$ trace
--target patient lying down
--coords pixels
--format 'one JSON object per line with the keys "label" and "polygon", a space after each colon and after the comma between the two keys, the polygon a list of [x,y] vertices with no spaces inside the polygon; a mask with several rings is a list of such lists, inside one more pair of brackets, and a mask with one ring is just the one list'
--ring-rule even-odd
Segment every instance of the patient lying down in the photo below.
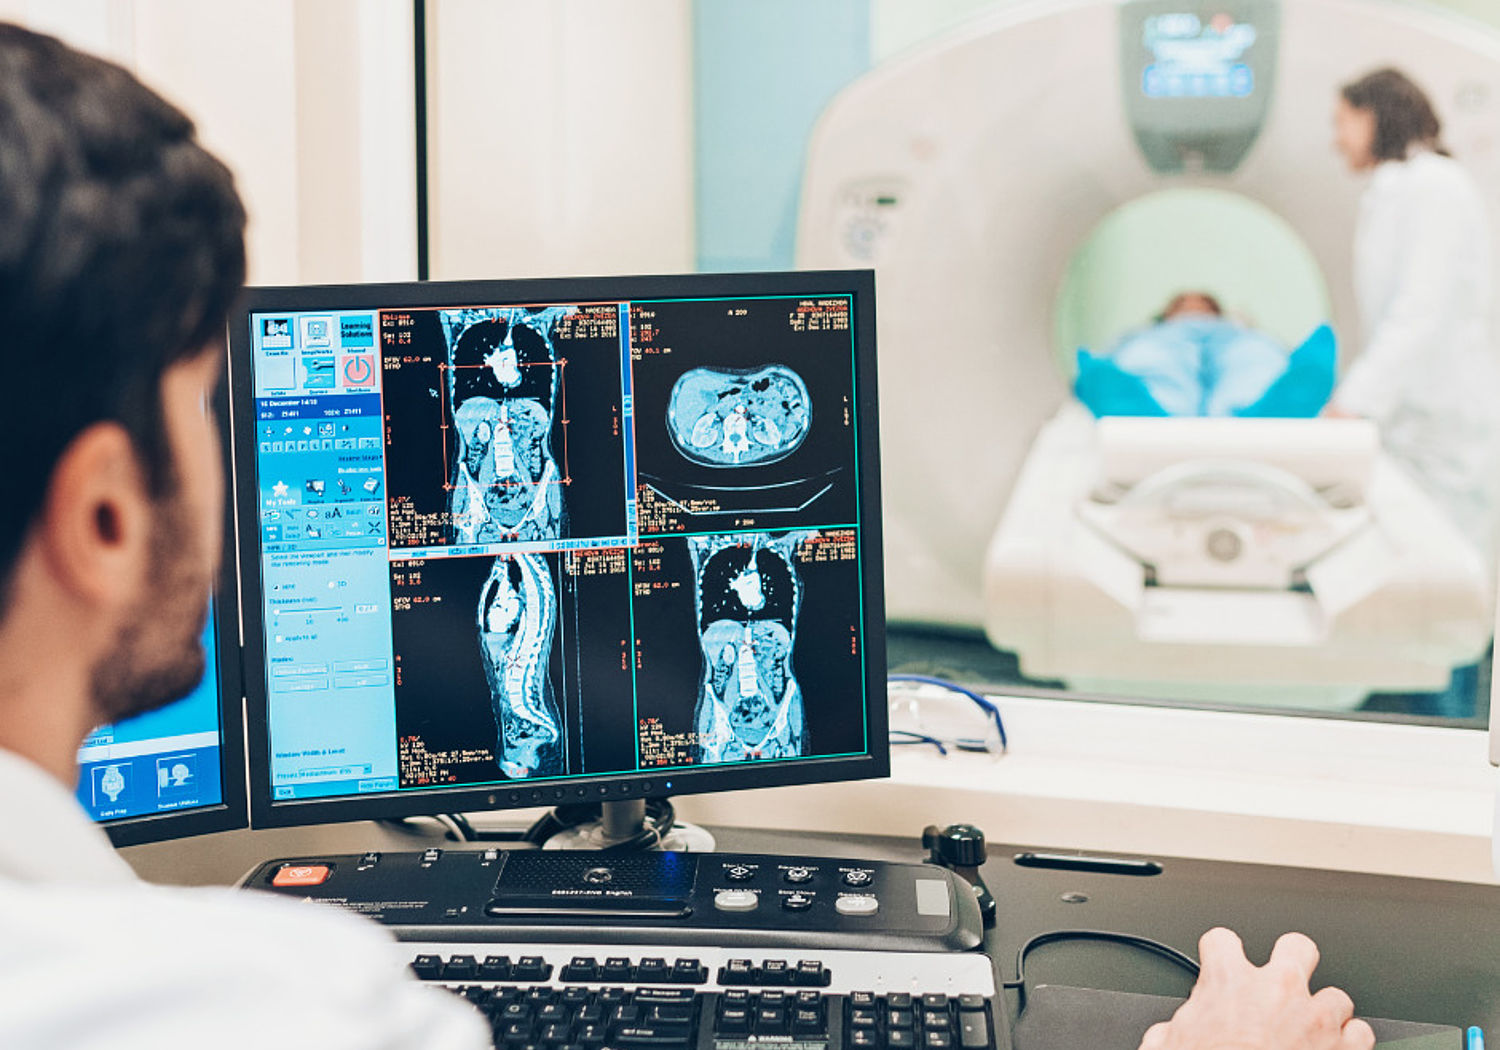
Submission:
{"label": "patient lying down", "polygon": [[1218,301],[1209,293],[1191,290],[1172,297],[1152,324],[1125,334],[1100,357],[1080,348],[1075,393],[1097,415],[1163,416],[1316,417],[1332,392],[1337,347],[1330,327],[1322,325],[1300,346],[1292,351],[1264,332],[1226,317]]}

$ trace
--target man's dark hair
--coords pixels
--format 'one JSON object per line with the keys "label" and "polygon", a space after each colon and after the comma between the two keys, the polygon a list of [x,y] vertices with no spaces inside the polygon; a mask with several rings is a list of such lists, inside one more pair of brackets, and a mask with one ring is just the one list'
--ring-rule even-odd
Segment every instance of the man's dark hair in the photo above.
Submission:
{"label": "man's dark hair", "polygon": [[116,421],[128,431],[155,496],[169,492],[174,477],[159,392],[165,370],[218,342],[245,276],[244,212],[227,169],[196,142],[193,122],[120,67],[73,50],[54,39],[0,22],[0,457],[7,489],[0,501],[0,615],[15,562],[61,454],[83,430],[102,421]]}
{"label": "man's dark hair", "polygon": [[1448,151],[1441,142],[1441,123],[1430,100],[1420,87],[1404,74],[1393,68],[1383,68],[1367,74],[1341,88],[1341,96],[1352,107],[1373,113],[1375,118],[1375,134],[1371,152],[1376,161],[1406,160],[1413,146],[1423,147],[1446,156]]}

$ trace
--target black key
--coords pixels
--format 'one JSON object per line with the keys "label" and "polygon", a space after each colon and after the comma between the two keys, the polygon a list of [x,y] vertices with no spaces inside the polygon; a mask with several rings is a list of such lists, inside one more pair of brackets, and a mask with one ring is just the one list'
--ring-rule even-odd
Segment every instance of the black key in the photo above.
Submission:
{"label": "black key", "polygon": [[796,994],[795,999],[796,1004],[801,1007],[815,1007],[821,1009],[824,1001],[821,993],[814,991],[801,991]]}
{"label": "black key", "polygon": [[543,1023],[556,1023],[570,1020],[571,1010],[567,1005],[556,1002],[550,1002],[540,1008],[536,1015],[537,1020]]}
{"label": "black key", "polygon": [[891,1050],[903,1050],[916,1047],[917,1041],[914,1032],[908,1029],[892,1029],[887,1032],[887,1047]]}
{"label": "black key", "polygon": [[473,955],[456,955],[451,957],[443,967],[443,978],[449,980],[461,980],[472,979],[478,975],[478,963]]}
{"label": "black key", "polygon": [[874,1006],[876,1001],[875,993],[868,991],[854,991],[849,994],[849,1000],[852,1006]]}
{"label": "black key", "polygon": [[891,1028],[911,1029],[914,1025],[914,1014],[912,1010],[890,1009],[887,1016],[887,1025]]}
{"label": "black key", "polygon": [[875,1028],[878,1022],[878,1013],[873,1007],[854,1007],[849,1011],[849,1024],[854,1027]]}
{"label": "black key", "polygon": [[913,1004],[913,998],[910,993],[898,992],[894,992],[889,994],[886,998],[887,1005],[893,1009],[911,1009]]}
{"label": "black key", "polygon": [[607,1037],[607,1026],[602,1023],[582,1024],[577,1034],[578,1041],[586,1046],[596,1047],[603,1044]]}
{"label": "black key", "polygon": [[569,1023],[553,1023],[544,1025],[538,1035],[538,1039],[543,1043],[560,1044],[568,1041],[571,1027]]}
{"label": "black key", "polygon": [[670,973],[665,959],[658,957],[642,958],[637,968],[636,979],[642,982],[664,982]]}
{"label": "black key", "polygon": [[783,959],[771,959],[763,962],[760,968],[760,984],[765,985],[771,985],[776,986],[792,984],[792,972],[788,962]]}
{"label": "black key", "polygon": [[579,1022],[585,1024],[594,1024],[603,1023],[605,1007],[596,1001],[585,1004],[578,1010],[575,1019]]}
{"label": "black key", "polygon": [[754,1017],[755,1027],[757,1035],[776,1034],[783,1034],[787,1032],[788,1019],[786,1010],[781,1007],[770,1007],[762,1006],[756,1008]]}
{"label": "black key", "polygon": [[606,980],[625,981],[634,980],[634,969],[629,958],[623,957],[607,957],[604,963],[600,979]]}
{"label": "black key", "polygon": [[432,954],[417,955],[410,966],[415,975],[421,979],[437,979],[442,972],[443,962],[440,956]]}
{"label": "black key", "polygon": [[519,959],[515,966],[512,979],[520,981],[544,981],[551,978],[553,967],[541,956],[526,956]]}
{"label": "black key", "polygon": [[923,1009],[929,1011],[947,1011],[949,1007],[949,996],[942,994],[924,994],[921,1000]]}
{"label": "black key", "polygon": [[620,1028],[610,1041],[611,1046],[626,1047],[655,1047],[680,1045],[687,1046],[692,1029],[687,1025],[635,1025]]}
{"label": "black key", "polygon": [[529,1033],[529,1024],[532,1014],[532,1007],[524,1001],[516,1001],[505,1004],[500,1011],[500,1019],[506,1022],[527,1022],[527,1029]]}
{"label": "black key", "polygon": [[560,1000],[572,1007],[579,1007],[588,1003],[591,998],[591,993],[588,988],[571,987],[564,990]]}
{"label": "black key", "polygon": [[819,960],[800,960],[797,964],[794,979],[795,984],[803,986],[822,986],[828,984],[831,976]]}
{"label": "black key", "polygon": [[757,983],[757,973],[752,961],[748,959],[729,959],[725,966],[720,968],[719,977],[720,983],[732,985],[752,985]]}
{"label": "black key", "polygon": [[640,1011],[637,1006],[626,1004],[622,1004],[614,1007],[609,1014],[609,1019],[612,1024],[632,1024],[640,1020]]}
{"label": "black key", "polygon": [[986,1000],[982,995],[970,994],[965,994],[958,997],[958,1002],[960,1010],[964,1011],[977,1010],[984,1010],[986,1005]]}
{"label": "black key", "polygon": [[929,1030],[948,1030],[951,1026],[951,1018],[946,1012],[930,1011],[924,1011],[921,1016],[923,1028]]}
{"label": "black key", "polygon": [[507,1040],[529,1041],[531,1037],[532,1026],[529,1020],[509,1021],[504,1024],[501,1030],[501,1037]]}
{"label": "black key", "polygon": [[719,1033],[727,1035],[745,1034],[749,1032],[750,1022],[750,1011],[748,1007],[737,1005],[721,1005],[718,1014],[716,1029]]}
{"label": "black key", "polygon": [[593,957],[575,957],[563,967],[560,976],[562,980],[568,982],[577,982],[597,980],[601,977],[597,960]]}
{"label": "black key", "polygon": [[702,984],[707,982],[708,972],[699,959],[693,958],[679,958],[674,963],[671,971],[670,980],[675,983],[692,984]]}
{"label": "black key", "polygon": [[647,1009],[646,1017],[647,1023],[687,1024],[694,1020],[697,1010],[696,1004],[690,1003],[682,1004],[660,1004],[651,1006]]}
{"label": "black key", "polygon": [[967,1050],[988,1047],[990,1041],[987,1016],[982,1010],[961,1010],[959,1018],[959,1045]]}
{"label": "black key", "polygon": [[664,988],[642,988],[635,992],[632,1001],[638,1005],[655,1004],[693,1004],[695,996],[691,989]]}
{"label": "black key", "polygon": [[606,1006],[613,1006],[623,1002],[628,997],[627,989],[620,987],[607,987],[600,990],[597,1001]]}
{"label": "black key", "polygon": [[770,1007],[783,1007],[787,1004],[788,996],[786,992],[778,990],[772,990],[760,993],[758,997],[758,1005]]}
{"label": "black key", "polygon": [[850,1032],[846,1045],[853,1047],[879,1047],[880,1040],[877,1031],[873,1029],[856,1029]]}
{"label": "black key", "polygon": [[729,1004],[742,1005],[748,1004],[750,999],[750,994],[747,990],[739,989],[731,989],[720,993],[720,998],[721,1002]]}
{"label": "black key", "polygon": [[510,980],[512,976],[512,963],[509,957],[502,955],[491,955],[485,957],[480,967],[479,976],[484,979],[501,981]]}
{"label": "black key", "polygon": [[792,1018],[793,1029],[796,1034],[803,1035],[822,1033],[827,1029],[823,1010],[815,1008],[799,1007],[793,1011]]}
{"label": "black key", "polygon": [[954,1045],[952,1036],[948,1031],[930,1030],[924,1034],[922,1045],[927,1050],[948,1050]]}
{"label": "black key", "polygon": [[527,1002],[535,1007],[539,1007],[556,1001],[557,992],[553,989],[544,985],[529,988],[525,997]]}

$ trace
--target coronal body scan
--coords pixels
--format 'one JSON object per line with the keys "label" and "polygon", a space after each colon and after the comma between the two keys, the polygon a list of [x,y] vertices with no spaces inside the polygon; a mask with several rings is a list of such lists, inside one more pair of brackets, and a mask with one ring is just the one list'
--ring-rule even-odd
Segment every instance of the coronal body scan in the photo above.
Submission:
{"label": "coronal body scan", "polygon": [[797,374],[784,366],[771,365],[755,370],[697,368],[683,374],[672,387],[667,414],[668,430],[676,447],[688,460],[708,466],[729,467],[766,464],[785,458],[801,444],[810,426],[810,399],[805,385]]}
{"label": "coronal body scan", "polygon": [[564,754],[559,710],[550,676],[550,658],[558,608],[556,589],[545,558],[537,553],[497,557],[482,590],[477,612],[480,645],[497,729],[496,762],[507,777],[515,779],[560,774],[564,771]]}
{"label": "coronal body scan", "polygon": [[551,337],[556,320],[576,309],[570,307],[443,310],[440,314],[448,350],[448,397],[459,452],[451,468],[449,510],[454,543],[474,543],[548,540],[564,535],[566,512],[563,496],[563,476],[554,454],[553,432],[559,421],[560,367]]}
{"label": "coronal body scan", "polygon": [[699,693],[694,715],[697,763],[717,763],[756,759],[799,757],[807,753],[805,712],[792,661],[802,589],[793,562],[793,553],[808,533],[800,532],[775,536],[757,533],[694,537],[687,540],[695,574],[697,617],[702,659]]}

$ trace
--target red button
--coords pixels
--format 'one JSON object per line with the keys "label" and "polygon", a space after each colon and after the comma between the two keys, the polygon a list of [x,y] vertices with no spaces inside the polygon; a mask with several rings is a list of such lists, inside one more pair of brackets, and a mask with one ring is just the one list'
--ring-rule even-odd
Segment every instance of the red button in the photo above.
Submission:
{"label": "red button", "polygon": [[284,865],[273,878],[272,885],[278,887],[301,886],[314,886],[325,882],[330,874],[330,868],[325,865]]}

